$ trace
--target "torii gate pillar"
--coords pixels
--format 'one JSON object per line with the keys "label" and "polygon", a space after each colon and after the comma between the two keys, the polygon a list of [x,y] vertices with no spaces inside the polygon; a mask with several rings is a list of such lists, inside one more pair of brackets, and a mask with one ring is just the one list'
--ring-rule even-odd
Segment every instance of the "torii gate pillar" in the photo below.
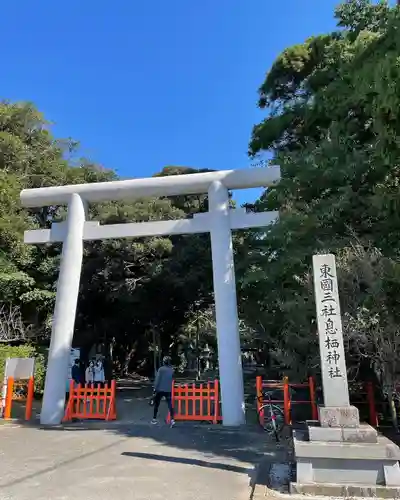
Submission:
{"label": "torii gate pillar", "polygon": [[73,336],[83,256],[83,235],[85,220],[85,207],[82,198],[77,194],[72,194],[68,209],[66,237],[63,244],[58,281],[55,307],[52,326],[52,330],[45,384],[40,420],[42,425],[58,425],[62,420],[65,410],[66,375],[68,367]]}
{"label": "torii gate pillar", "polygon": [[242,364],[238,323],[236,288],[233,249],[229,212],[229,196],[228,189],[219,181],[214,181],[209,188],[209,209],[213,214],[211,229],[210,233],[211,237],[212,263],[214,287],[214,295],[216,316],[218,348],[218,355],[223,415],[223,424],[229,426],[236,426],[245,423],[245,409]]}

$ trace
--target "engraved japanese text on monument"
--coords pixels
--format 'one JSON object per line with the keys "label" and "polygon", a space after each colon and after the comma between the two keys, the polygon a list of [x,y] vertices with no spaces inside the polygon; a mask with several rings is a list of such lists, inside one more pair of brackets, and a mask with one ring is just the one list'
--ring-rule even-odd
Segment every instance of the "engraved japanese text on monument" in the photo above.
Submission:
{"label": "engraved japanese text on monument", "polygon": [[332,254],[326,255],[313,255],[314,288],[315,292],[316,310],[319,339],[325,406],[349,406],[347,375],[346,370],[340,307],[335,260]]}

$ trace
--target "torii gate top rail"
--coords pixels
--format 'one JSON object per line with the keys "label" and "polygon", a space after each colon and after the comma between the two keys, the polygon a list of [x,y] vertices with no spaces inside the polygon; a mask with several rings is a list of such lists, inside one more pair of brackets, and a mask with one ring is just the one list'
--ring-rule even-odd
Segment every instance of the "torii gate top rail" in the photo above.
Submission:
{"label": "torii gate top rail", "polygon": [[143,178],[116,181],[47,187],[21,190],[20,198],[23,207],[39,207],[68,203],[72,194],[79,194],[86,202],[94,202],[161,196],[171,196],[185,194],[199,194],[207,192],[213,181],[220,181],[228,189],[244,189],[258,187],[266,187],[280,181],[280,166],[272,166],[265,168],[231,170],[147,178]]}

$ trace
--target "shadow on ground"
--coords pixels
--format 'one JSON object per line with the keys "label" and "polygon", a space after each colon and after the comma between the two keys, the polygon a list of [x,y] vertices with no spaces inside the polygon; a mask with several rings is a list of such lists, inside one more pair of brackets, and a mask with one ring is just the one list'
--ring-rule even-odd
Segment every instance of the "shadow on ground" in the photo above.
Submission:
{"label": "shadow on ground", "polygon": [[[267,485],[269,468],[274,463],[287,461],[290,453],[287,439],[280,443],[274,441],[256,425],[250,425],[238,428],[225,428],[219,425],[178,422],[175,428],[171,429],[164,421],[166,414],[166,408],[163,404],[160,410],[159,425],[150,425],[153,410],[149,404],[151,389],[149,383],[124,383],[118,393],[117,408],[118,421],[113,422],[96,421],[74,422],[54,428],[41,427],[37,419],[29,424],[18,422],[27,426],[42,430],[44,435],[48,432],[52,440],[55,432],[77,434],[81,433],[85,440],[89,440],[92,432],[98,445],[90,452],[59,460],[53,465],[40,467],[34,472],[20,476],[13,481],[0,484],[0,490],[22,482],[31,480],[63,468],[67,469],[73,461],[77,462],[88,458],[92,461],[111,448],[118,448],[124,443],[123,451],[119,454],[121,460],[139,460],[150,463],[177,464],[211,470],[230,472],[246,476],[250,489],[250,499],[256,485]],[[156,444],[155,450],[153,445],[150,452],[138,450],[135,444],[141,440],[150,440]],[[106,441],[106,435],[118,436],[122,439],[111,439],[111,443],[100,446],[102,439],[98,439],[99,431]]]}

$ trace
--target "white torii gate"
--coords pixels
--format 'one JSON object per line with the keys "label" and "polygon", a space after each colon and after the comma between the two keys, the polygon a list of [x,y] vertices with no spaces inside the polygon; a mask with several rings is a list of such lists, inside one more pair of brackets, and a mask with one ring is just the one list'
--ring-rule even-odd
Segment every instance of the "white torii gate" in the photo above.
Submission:
{"label": "white torii gate", "polygon": [[[233,254],[231,230],[267,226],[278,218],[278,212],[248,213],[242,209],[230,209],[228,190],[270,186],[280,180],[280,169],[276,166],[264,168],[209,172],[183,175],[41,188],[23,190],[20,196],[23,207],[35,207],[68,204],[68,213],[66,222],[52,224],[51,229],[29,230],[25,232],[24,241],[29,244],[63,243],[44,394],[40,420],[42,425],[58,425],[63,418],[65,401],[65,383],[73,335],[83,253],[83,241],[114,238],[124,238],[210,232],[216,317],[223,420],[224,425],[233,426],[245,423],[244,395]],[[196,215],[191,219],[105,225],[85,220],[87,203],[148,197],[199,194],[208,192],[209,212]]]}

